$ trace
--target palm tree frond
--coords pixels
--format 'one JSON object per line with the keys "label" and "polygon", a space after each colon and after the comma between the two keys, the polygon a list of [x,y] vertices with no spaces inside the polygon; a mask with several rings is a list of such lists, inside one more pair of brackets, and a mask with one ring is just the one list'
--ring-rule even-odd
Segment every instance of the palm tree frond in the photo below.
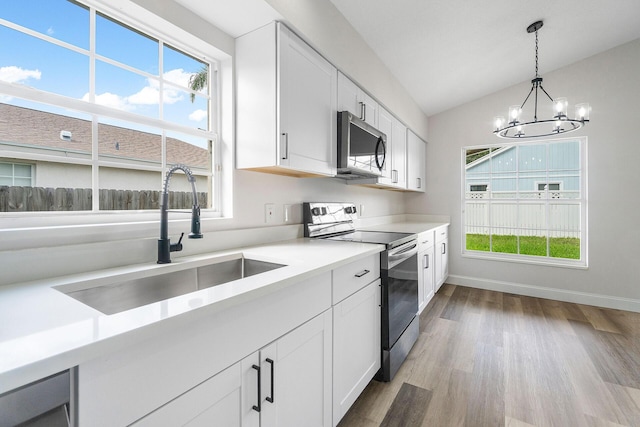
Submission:
{"label": "palm tree frond", "polygon": [[[191,90],[197,92],[207,87],[208,83],[208,66],[203,66],[201,70],[196,73],[191,75],[189,79],[189,86]],[[195,94],[191,92],[190,97],[192,104],[195,100]]]}

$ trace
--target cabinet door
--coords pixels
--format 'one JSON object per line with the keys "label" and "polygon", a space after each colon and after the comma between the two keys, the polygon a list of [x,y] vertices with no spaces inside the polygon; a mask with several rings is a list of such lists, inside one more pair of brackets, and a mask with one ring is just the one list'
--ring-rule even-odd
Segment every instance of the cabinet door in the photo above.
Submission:
{"label": "cabinet door", "polygon": [[370,96],[365,92],[355,83],[338,71],[338,111],[348,111],[357,117],[374,127],[379,129],[379,104]]}
{"label": "cabinet door", "polygon": [[380,367],[381,360],[380,305],[380,280],[378,279],[336,305],[333,309],[333,416],[333,425],[337,425],[340,420],[345,414],[373,377]]}
{"label": "cabinet door", "polygon": [[362,118],[362,106],[359,101],[359,96],[360,88],[352,81],[343,74],[338,71],[338,87],[337,85],[338,94],[337,111],[348,111],[357,117]]}
{"label": "cabinet door", "polygon": [[407,128],[399,120],[394,117],[392,123],[392,138],[393,142],[392,149],[392,165],[391,176],[393,185],[398,188],[407,188]]}
{"label": "cabinet door", "polygon": [[359,102],[362,106],[363,116],[362,120],[374,127],[378,129],[379,108],[379,104],[371,97],[363,91],[360,91],[360,97]]}
{"label": "cabinet door", "polygon": [[448,276],[448,239],[445,239],[437,242],[437,249],[436,258],[437,256],[436,270],[435,291],[437,292],[442,285],[446,280]]}
{"label": "cabinet door", "polygon": [[160,408],[132,425],[136,427],[160,427],[164,426],[171,427],[175,426],[204,427],[217,426],[226,427],[241,426],[241,363],[239,362],[230,367]]}
{"label": "cabinet door", "polygon": [[279,78],[279,124],[278,135],[280,140],[279,155],[279,164],[297,170],[335,176],[336,164],[337,113],[336,107],[337,87],[337,69],[284,26],[279,25]]}
{"label": "cabinet door", "polygon": [[392,177],[393,153],[394,153],[393,149],[395,142],[393,138],[393,125],[394,117],[381,107],[378,112],[378,126],[377,128],[387,136],[386,155],[383,169],[382,170],[382,175],[379,181],[387,185],[392,185]]}
{"label": "cabinet door", "polygon": [[425,250],[421,251],[418,255],[419,259],[419,266],[420,270],[419,275],[419,313],[422,312],[434,295],[434,282],[435,276],[434,272],[436,263],[434,246],[430,246]]}
{"label": "cabinet door", "polygon": [[331,309],[297,328],[260,351],[260,363],[262,374],[262,389],[260,418],[262,427],[291,426],[320,427],[329,427],[331,423],[332,327]]}
{"label": "cabinet door", "polygon": [[408,130],[407,135],[407,169],[408,167],[407,174],[408,178],[407,187],[410,190],[424,192],[425,178],[425,151],[426,153],[425,142],[422,140],[410,130]]}

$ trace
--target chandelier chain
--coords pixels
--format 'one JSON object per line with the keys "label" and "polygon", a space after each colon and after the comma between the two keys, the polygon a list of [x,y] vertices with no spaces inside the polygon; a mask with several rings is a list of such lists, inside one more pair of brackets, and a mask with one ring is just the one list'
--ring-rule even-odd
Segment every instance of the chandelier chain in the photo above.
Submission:
{"label": "chandelier chain", "polygon": [[537,79],[539,77],[538,68],[538,30],[536,30],[535,33],[535,75]]}

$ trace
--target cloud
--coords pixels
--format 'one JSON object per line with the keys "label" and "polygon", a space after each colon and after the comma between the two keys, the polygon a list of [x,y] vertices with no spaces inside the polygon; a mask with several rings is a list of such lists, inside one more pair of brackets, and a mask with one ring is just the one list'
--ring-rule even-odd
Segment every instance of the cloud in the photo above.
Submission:
{"label": "cloud", "polygon": [[53,28],[54,27],[49,27],[47,30],[47,34],[50,36],[52,36],[55,32]]}
{"label": "cloud", "polygon": [[15,66],[7,66],[3,67],[0,67],[0,80],[5,81],[11,83],[23,83],[30,78],[38,80],[40,79],[42,73],[38,70],[31,70],[25,69]]}
{"label": "cloud", "polygon": [[159,91],[156,84],[154,85],[150,85],[143,88],[138,92],[134,94],[127,97],[126,100],[129,104],[138,105],[157,105],[159,102]]}
{"label": "cloud", "polygon": [[[136,93],[129,95],[119,95],[108,92],[96,95],[96,103],[118,109],[128,111],[134,111],[137,106],[150,105],[158,105],[160,97],[159,86],[159,82],[154,79],[147,79],[146,85]],[[172,104],[184,100],[188,94],[184,91],[169,85],[164,85],[163,102],[166,104]],[[167,81],[188,87],[190,76],[194,73],[187,73],[182,69],[174,69],[164,73],[164,77]],[[207,117],[207,112],[203,110],[197,110],[190,114],[189,119],[196,121],[200,121]],[[86,93],[82,99],[88,101],[89,97]]]}
{"label": "cloud", "polygon": [[189,81],[192,75],[196,73],[187,73],[181,68],[178,69],[170,70],[165,72],[163,76],[165,80],[178,84],[182,86],[189,87]]}
{"label": "cloud", "polygon": [[[126,97],[122,97],[116,94],[106,92],[102,94],[96,95],[95,100],[96,104],[105,106],[121,110],[127,111],[131,111],[135,109],[135,107],[129,103]],[[83,101],[89,101],[89,95],[87,92],[82,98]]]}
{"label": "cloud", "polygon": [[193,121],[199,122],[207,118],[208,114],[206,110],[198,109],[189,114],[188,118]]}

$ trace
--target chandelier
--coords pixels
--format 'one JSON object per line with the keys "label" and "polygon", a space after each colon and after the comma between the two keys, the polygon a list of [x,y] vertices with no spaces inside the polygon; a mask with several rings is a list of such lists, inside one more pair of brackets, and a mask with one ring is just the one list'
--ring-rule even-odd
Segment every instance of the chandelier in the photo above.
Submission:
{"label": "chandelier", "polygon": [[[500,116],[495,118],[493,133],[499,137],[509,139],[530,138],[550,136],[571,132],[581,128],[585,123],[589,122],[589,114],[590,108],[588,102],[575,105],[575,118],[567,117],[568,103],[567,98],[552,98],[542,86],[543,79],[538,75],[538,31],[543,25],[543,21],[536,21],[527,27],[527,33],[535,33],[535,78],[531,80],[531,89],[521,105],[516,105],[509,107],[507,120]],[[538,93],[539,89],[551,101],[554,115],[550,119],[538,120]],[[524,106],[534,93],[534,103],[533,120],[522,122],[521,116]]]}

